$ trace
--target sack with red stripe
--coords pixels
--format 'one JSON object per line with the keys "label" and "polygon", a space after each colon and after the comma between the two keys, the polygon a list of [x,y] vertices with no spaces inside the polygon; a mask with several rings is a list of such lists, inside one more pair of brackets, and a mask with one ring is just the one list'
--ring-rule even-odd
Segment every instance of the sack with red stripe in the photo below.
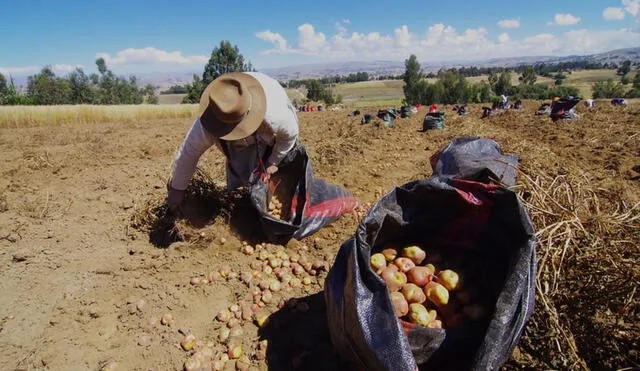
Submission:
{"label": "sack with red stripe", "polygon": [[314,177],[311,163],[305,148],[302,144],[298,144],[287,155],[280,164],[278,171],[267,179],[262,173],[258,172],[252,176],[249,192],[252,204],[259,211],[261,224],[268,240],[275,243],[285,243],[292,238],[299,240],[312,234],[335,220],[344,214],[352,211],[358,204],[356,199],[351,193],[341,186],[328,183],[321,179]]}
{"label": "sack with red stripe", "polygon": [[[534,306],[536,269],[535,246],[535,232],[529,216],[515,193],[490,179],[502,178],[504,184],[515,180],[515,174],[504,170],[504,160],[515,166],[516,158],[502,156],[495,141],[478,138],[463,138],[454,142],[434,156],[432,164],[434,173],[430,178],[411,182],[396,188],[377,201],[361,222],[354,236],[343,243],[325,281],[325,298],[328,323],[332,341],[341,356],[355,365],[368,371],[463,370],[497,370],[507,360],[518,341]],[[387,284],[371,266],[371,256],[393,246],[401,256],[403,247],[416,245],[426,251],[426,258],[421,264],[432,263],[437,271],[429,279],[440,283],[439,271],[450,269],[460,273],[460,287],[449,287],[447,304],[423,297],[425,308],[437,311],[438,326],[422,326],[396,310]]]}

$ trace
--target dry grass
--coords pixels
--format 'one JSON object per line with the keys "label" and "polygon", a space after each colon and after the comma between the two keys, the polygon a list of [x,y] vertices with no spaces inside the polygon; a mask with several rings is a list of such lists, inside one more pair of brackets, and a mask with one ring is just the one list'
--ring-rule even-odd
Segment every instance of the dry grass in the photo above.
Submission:
{"label": "dry grass", "polygon": [[[535,169],[520,168],[520,183],[515,187],[527,208],[537,229],[536,236],[538,240],[538,267],[536,283],[537,299],[537,311],[528,328],[529,336],[536,339],[537,344],[525,344],[542,352],[558,351],[547,355],[556,362],[552,366],[566,369],[589,370],[584,358],[584,350],[578,349],[574,333],[576,328],[589,325],[567,322],[566,313],[567,308],[558,303],[566,299],[566,292],[570,275],[567,271],[570,261],[578,260],[596,250],[600,249],[603,242],[613,236],[624,235],[626,231],[640,229],[640,204],[628,205],[622,202],[616,205],[602,204],[598,195],[599,191],[587,176],[573,173],[553,176],[549,175],[542,169]],[[618,296],[624,298],[633,297],[635,290],[634,285],[628,285]],[[611,271],[619,280],[624,280],[625,271]]]}
{"label": "dry grass", "polygon": [[149,120],[193,117],[197,110],[197,105],[127,105],[111,106],[89,105],[62,105],[60,106],[6,106],[0,107],[0,128],[18,128],[40,126],[52,126],[66,124],[89,124],[113,122],[124,123],[129,123]]}

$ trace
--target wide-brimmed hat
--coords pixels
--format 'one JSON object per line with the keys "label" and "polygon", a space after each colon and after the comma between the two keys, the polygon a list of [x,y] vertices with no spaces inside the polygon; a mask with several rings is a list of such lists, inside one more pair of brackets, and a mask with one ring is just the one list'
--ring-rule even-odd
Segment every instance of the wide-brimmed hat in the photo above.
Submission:
{"label": "wide-brimmed hat", "polygon": [[201,95],[199,116],[201,123],[206,130],[218,138],[225,140],[235,140],[245,138],[254,133],[263,121],[266,109],[266,97],[263,89],[258,80],[251,75],[239,72],[235,72],[222,75],[210,83]]}

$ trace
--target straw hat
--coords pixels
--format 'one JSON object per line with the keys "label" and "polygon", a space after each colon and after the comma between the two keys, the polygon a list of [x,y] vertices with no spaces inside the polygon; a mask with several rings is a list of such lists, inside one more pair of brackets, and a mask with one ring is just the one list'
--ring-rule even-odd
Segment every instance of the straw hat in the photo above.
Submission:
{"label": "straw hat", "polygon": [[206,130],[218,138],[225,140],[236,140],[248,137],[256,131],[262,122],[266,111],[266,97],[263,89],[258,80],[251,75],[239,72],[235,72],[222,75],[210,83],[201,95],[199,116],[201,123]]}

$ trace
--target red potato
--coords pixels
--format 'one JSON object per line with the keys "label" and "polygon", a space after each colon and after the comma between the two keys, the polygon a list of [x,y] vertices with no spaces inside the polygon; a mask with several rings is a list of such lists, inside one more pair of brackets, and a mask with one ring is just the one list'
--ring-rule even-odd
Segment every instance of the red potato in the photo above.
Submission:
{"label": "red potato", "polygon": [[425,294],[421,288],[415,284],[409,283],[402,287],[400,291],[407,301],[409,303],[417,303],[422,304],[426,299]]}
{"label": "red potato", "polygon": [[437,314],[435,310],[428,310],[421,304],[415,303],[409,304],[409,317],[411,322],[418,325],[426,327],[432,320],[436,318]]}
{"label": "red potato", "polygon": [[253,311],[251,307],[243,307],[241,313],[241,318],[246,321],[247,320],[251,319],[253,315]]}
{"label": "red potato", "polygon": [[301,264],[305,271],[309,272],[310,271],[313,269],[313,264],[311,262],[305,261],[306,262],[302,262],[298,263]]}
{"label": "red potato", "polygon": [[406,284],[406,277],[403,273],[392,268],[387,267],[381,272],[382,279],[386,282],[388,289],[392,292],[400,290],[401,287]]}
{"label": "red potato", "polygon": [[417,265],[421,264],[424,260],[426,257],[426,253],[424,250],[417,246],[408,246],[410,247],[405,247],[402,251],[402,256],[410,259]]}
{"label": "red potato", "polygon": [[231,318],[231,313],[227,310],[222,310],[216,315],[216,319],[219,321],[224,323],[228,322]]}
{"label": "red potato", "polygon": [[237,359],[241,356],[243,352],[242,345],[238,344],[233,344],[229,346],[227,354],[228,355],[230,359]]}
{"label": "red potato", "polygon": [[184,363],[183,368],[184,366],[184,370],[189,371],[193,371],[198,370],[202,368],[202,364],[199,359],[193,358],[188,358]]}
{"label": "red potato", "polygon": [[293,263],[292,266],[292,270],[293,274],[297,276],[303,274],[305,271],[303,267],[297,263]]}
{"label": "red potato", "polygon": [[388,262],[392,262],[397,256],[397,252],[395,249],[391,248],[387,248],[382,251],[382,253],[387,261]]}
{"label": "red potato", "polygon": [[437,277],[438,283],[442,284],[447,290],[452,291],[459,287],[459,275],[455,271],[447,269],[447,270],[440,271]]}
{"label": "red potato", "polygon": [[416,266],[410,270],[407,274],[407,278],[408,282],[413,283],[421,287],[425,286],[427,283],[431,282],[432,278],[433,278],[434,270],[429,267],[425,266]]}
{"label": "red potato", "polygon": [[223,278],[227,278],[231,271],[231,270],[230,266],[226,265],[224,265],[220,268],[219,272],[220,274]]}
{"label": "red potato", "polygon": [[264,327],[268,324],[270,315],[266,310],[262,309],[254,314],[255,319],[256,323],[260,328]]}
{"label": "red potato", "polygon": [[392,303],[394,307],[395,311],[397,317],[402,317],[406,315],[408,313],[409,309],[409,305],[407,301],[403,295],[399,292],[392,292],[390,295]]}
{"label": "red potato", "polygon": [[236,362],[236,370],[239,371],[248,371],[251,365],[251,361],[246,355],[242,355]]}
{"label": "red potato", "polygon": [[229,339],[230,335],[230,329],[226,327],[222,327],[219,332],[218,336],[218,340],[223,343],[225,342]]}
{"label": "red potato", "polygon": [[280,282],[276,280],[272,280],[269,285],[269,289],[274,292],[278,292],[282,290],[282,286]]}
{"label": "red potato", "polygon": [[401,258],[396,258],[393,263],[393,264],[397,266],[401,272],[406,273],[416,266],[414,262],[410,259],[409,258],[399,257]]}
{"label": "red potato", "polygon": [[[240,325],[240,320],[237,318],[231,318],[227,323],[227,327],[231,329],[236,327]],[[238,314],[240,314],[239,312]]]}
{"label": "red potato", "polygon": [[249,285],[253,279],[253,275],[251,272],[243,271],[240,276],[241,281],[247,285]]}
{"label": "red potato", "polygon": [[194,335],[192,334],[187,334],[180,342],[180,344],[183,350],[187,351],[191,351],[195,347],[196,343],[196,339]]}
{"label": "red potato", "polygon": [[377,272],[383,269],[387,266],[385,257],[384,255],[380,253],[376,253],[371,256],[370,261],[371,266],[373,270]]}
{"label": "red potato", "polygon": [[438,283],[434,282],[429,282],[424,288],[424,292],[427,298],[434,304],[439,307],[446,305],[449,301],[449,292],[445,287]]}

